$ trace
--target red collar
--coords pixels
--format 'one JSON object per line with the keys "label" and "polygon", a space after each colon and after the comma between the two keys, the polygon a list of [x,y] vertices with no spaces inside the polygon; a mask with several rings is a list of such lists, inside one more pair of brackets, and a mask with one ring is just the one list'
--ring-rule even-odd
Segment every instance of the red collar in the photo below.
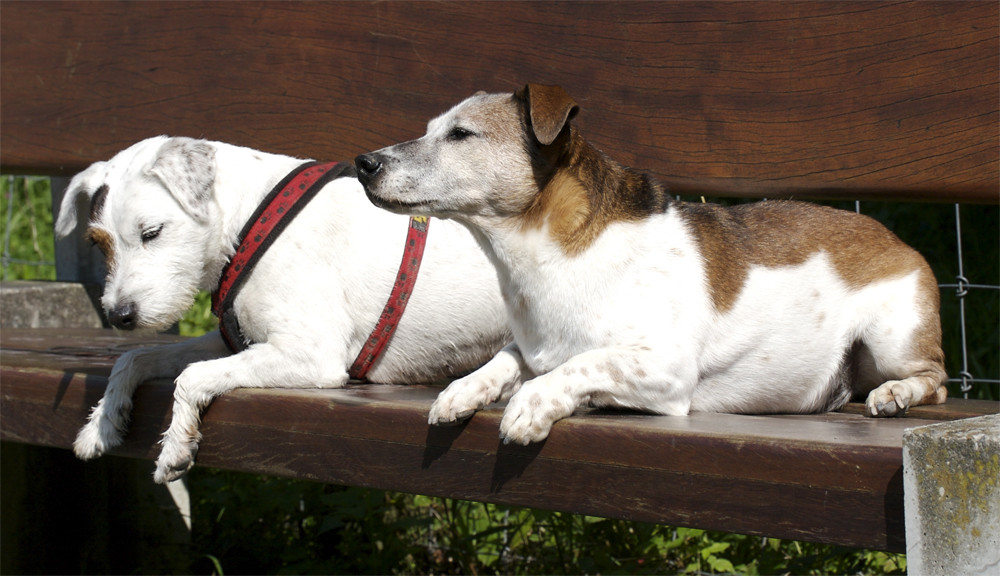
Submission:
{"label": "red collar", "polygon": [[[299,211],[330,181],[338,177],[350,175],[351,165],[343,163],[326,163],[308,162],[292,171],[269,193],[240,233],[236,252],[224,269],[217,289],[212,295],[212,311],[219,319],[219,328],[224,340],[231,351],[237,353],[247,349],[250,343],[240,330],[233,306],[238,291],[258,260]],[[368,371],[380,356],[395,330],[412,292],[421,263],[429,221],[423,217],[411,217],[402,260],[392,291],[378,322],[349,371],[350,378],[364,379]]]}

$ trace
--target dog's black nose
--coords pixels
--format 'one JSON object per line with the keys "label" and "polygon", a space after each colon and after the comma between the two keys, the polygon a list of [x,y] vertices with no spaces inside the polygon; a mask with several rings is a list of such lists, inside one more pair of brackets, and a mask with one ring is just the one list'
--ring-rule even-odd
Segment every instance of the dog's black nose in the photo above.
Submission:
{"label": "dog's black nose", "polygon": [[373,177],[381,171],[383,165],[374,155],[366,154],[357,156],[355,160],[355,164],[358,172],[358,178],[363,183],[370,181]]}
{"label": "dog's black nose", "polygon": [[136,306],[131,302],[120,305],[109,312],[109,321],[114,327],[125,330],[132,330],[136,328],[137,324],[137,311]]}

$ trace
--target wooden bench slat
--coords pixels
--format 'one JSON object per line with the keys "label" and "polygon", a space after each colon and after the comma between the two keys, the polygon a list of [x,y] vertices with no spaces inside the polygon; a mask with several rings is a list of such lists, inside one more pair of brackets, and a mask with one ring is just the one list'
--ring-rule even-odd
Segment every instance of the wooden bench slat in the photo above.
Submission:
{"label": "wooden bench slat", "polygon": [[[934,421],[914,417],[880,421],[846,413],[805,416],[749,416],[706,414],[672,417],[592,411],[561,421],[544,444],[526,447],[503,445],[497,437],[501,406],[482,411],[464,425],[451,428],[428,427],[425,415],[439,387],[354,385],[338,390],[237,390],[215,401],[204,414],[199,465],[515,505],[564,510],[603,516],[894,550],[903,550],[901,447],[902,430]],[[114,351],[144,340],[133,335],[127,338],[105,331],[79,330],[44,338],[49,331],[5,330],[2,335],[2,394],[0,436],[5,440],[67,448],[104,389]],[[129,436],[113,454],[148,459],[157,457],[157,440],[169,421],[173,386],[167,381],[153,381],[138,389]],[[952,401],[957,407],[944,415],[997,412],[998,404]],[[146,343],[173,341],[176,337],[149,337]]]}
{"label": "wooden bench slat", "polygon": [[1000,117],[995,98],[1000,85],[1000,8],[996,2],[627,2],[609,0],[585,3],[300,3],[138,3],[25,2],[5,4],[0,37],[0,65],[3,69],[0,153],[4,169],[68,174],[156,133],[201,136],[299,156],[336,160],[421,135],[427,120],[476,90],[514,90],[528,81],[563,84],[585,109],[577,120],[593,143],[624,163],[654,172],[678,194],[915,199],[998,203]]}

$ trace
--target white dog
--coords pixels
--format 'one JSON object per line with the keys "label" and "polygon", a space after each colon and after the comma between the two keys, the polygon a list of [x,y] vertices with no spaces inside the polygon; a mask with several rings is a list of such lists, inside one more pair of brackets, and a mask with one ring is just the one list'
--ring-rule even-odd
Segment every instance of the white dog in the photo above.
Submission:
{"label": "white dog", "polygon": [[[348,382],[348,370],[380,317],[396,278],[409,220],[372,207],[355,177],[341,177],[327,183],[262,256],[234,301],[241,336],[254,344],[232,356],[218,331],[174,345],[129,351],[115,363],[106,392],[73,444],[76,455],[86,460],[100,455],[122,442],[135,389],[144,379],[176,377],[172,422],[164,435],[154,479],[161,483],[178,478],[192,465],[198,444],[200,413],[217,395],[242,387],[337,388]],[[220,143],[182,138],[157,137],[142,141],[105,162],[96,163],[73,179],[63,201],[56,228],[63,237],[77,226],[77,206],[85,210],[88,196],[91,200],[88,235],[105,253],[108,272],[102,304],[117,328],[162,329],[176,322],[190,306],[198,290],[215,290],[226,262],[233,256],[240,231],[270,189],[304,161]],[[511,340],[493,268],[466,229],[448,221],[434,221],[428,230],[427,245],[417,282],[390,344],[366,376],[375,383],[427,382],[465,373],[477,368]]]}
{"label": "white dog", "polygon": [[731,208],[677,202],[646,175],[618,165],[588,144],[570,122],[579,108],[560,87],[530,85],[514,94],[477,94],[430,122],[425,137],[356,158],[360,179],[373,202],[394,212],[451,217],[469,226],[496,266],[515,341],[481,369],[451,384],[437,399],[429,416],[430,423],[448,423],[467,416],[498,398],[511,397],[501,422],[501,437],[522,444],[546,438],[554,422],[571,414],[580,403],[681,415],[691,410],[738,413],[811,413],[839,408],[853,396],[867,394],[867,409],[873,417],[898,415],[914,404],[944,402],[946,394],[936,280],[923,258],[874,220],[857,214],[802,203],[771,201]]}

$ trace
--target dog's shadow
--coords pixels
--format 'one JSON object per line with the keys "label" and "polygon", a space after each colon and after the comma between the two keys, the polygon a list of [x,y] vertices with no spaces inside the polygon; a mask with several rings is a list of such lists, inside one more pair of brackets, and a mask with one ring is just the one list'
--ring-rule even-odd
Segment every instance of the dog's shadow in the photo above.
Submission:
{"label": "dog's shadow", "polygon": [[428,425],[427,434],[425,440],[425,448],[421,468],[425,470],[429,469],[431,465],[449,452],[454,442],[461,434],[467,426],[469,419],[452,426],[440,426]]}
{"label": "dog's shadow", "polygon": [[[531,444],[527,446],[504,444],[502,440],[498,439],[494,457],[489,492],[493,494],[499,493],[509,481],[520,478],[537,457],[545,445],[545,441]],[[422,464],[422,468],[426,470],[450,451],[454,443],[466,430],[469,419],[459,424],[447,427],[433,426],[428,427]]]}

